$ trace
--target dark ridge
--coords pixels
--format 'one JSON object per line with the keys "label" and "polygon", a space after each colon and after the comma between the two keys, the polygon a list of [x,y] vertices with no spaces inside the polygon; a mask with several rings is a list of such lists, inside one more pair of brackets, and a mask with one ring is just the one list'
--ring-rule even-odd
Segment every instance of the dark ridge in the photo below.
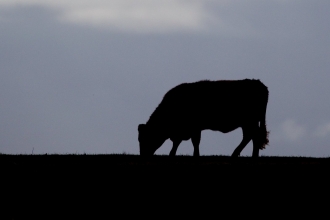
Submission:
{"label": "dark ridge", "polygon": [[2,154],[0,157],[0,163],[2,168],[7,169],[26,169],[33,168],[38,170],[49,169],[59,169],[63,168],[68,169],[72,168],[87,169],[99,169],[104,170],[123,167],[160,167],[180,167],[184,166],[213,167],[241,166],[243,167],[247,165],[258,166],[281,166],[285,165],[304,166],[309,166],[320,165],[325,166],[330,165],[330,158],[298,157],[263,156],[257,158],[245,157],[233,158],[229,156],[201,156],[197,158],[191,156],[179,155],[176,157],[170,157],[167,155],[155,155],[151,157],[143,157],[139,155],[119,154],[84,154],[80,155],[72,154],[64,154],[60,155],[56,154],[30,155],[8,155]]}
{"label": "dark ridge", "polygon": [[[137,210],[142,212],[144,217],[147,211],[158,210],[162,213],[168,211],[169,202],[177,201],[182,206],[196,201],[196,196],[202,201],[198,208],[210,203],[218,206],[214,210],[218,210],[219,201],[223,201],[231,206],[241,200],[259,199],[261,204],[269,205],[269,201],[273,201],[277,204],[293,197],[298,199],[297,195],[302,195],[303,201],[315,201],[306,199],[309,194],[320,195],[328,189],[328,171],[330,167],[330,158],[286,157],[262,157],[256,158],[246,157],[232,158],[228,156],[201,156],[197,158],[190,156],[179,156],[173,157],[158,155],[147,158],[136,155],[111,154],[107,155],[67,155],[0,155],[2,200],[4,203],[0,217],[2,219],[85,219],[88,211],[92,212],[92,219],[103,219],[106,215],[110,218],[117,215],[126,216],[126,212],[136,216]],[[227,203],[232,199],[233,203]],[[293,200],[289,200],[291,206]]]}

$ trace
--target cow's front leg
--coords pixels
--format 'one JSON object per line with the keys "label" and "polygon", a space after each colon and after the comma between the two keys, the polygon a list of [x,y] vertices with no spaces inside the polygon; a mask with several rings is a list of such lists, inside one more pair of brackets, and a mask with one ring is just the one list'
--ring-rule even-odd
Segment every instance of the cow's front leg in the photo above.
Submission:
{"label": "cow's front leg", "polygon": [[201,136],[201,131],[199,131],[195,132],[192,136],[191,139],[194,149],[193,157],[194,156],[200,156],[199,147]]}
{"label": "cow's front leg", "polygon": [[171,150],[169,156],[175,156],[176,154],[176,150],[177,152],[178,147],[182,141],[183,140],[173,140],[171,139],[173,143],[172,149]]}

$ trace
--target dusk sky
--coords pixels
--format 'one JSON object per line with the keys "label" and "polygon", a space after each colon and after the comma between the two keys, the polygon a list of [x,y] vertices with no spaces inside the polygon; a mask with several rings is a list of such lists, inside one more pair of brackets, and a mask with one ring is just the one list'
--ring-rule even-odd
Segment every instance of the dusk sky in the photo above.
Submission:
{"label": "dusk sky", "polygon": [[[330,157],[330,0],[123,0],[0,0],[0,153],[9,154],[139,154],[138,125],[147,121],[168,90],[179,84],[207,79],[212,80],[259,79],[270,89],[266,120],[270,133],[268,146],[259,152],[261,156],[285,156]],[[206,130],[201,133],[200,155],[230,155],[242,140],[241,128],[227,134]],[[193,147],[190,140],[182,142],[177,151],[177,155],[193,155]],[[155,152],[159,155],[169,154],[173,142],[169,140]],[[252,141],[242,152],[242,156],[252,156]]]}

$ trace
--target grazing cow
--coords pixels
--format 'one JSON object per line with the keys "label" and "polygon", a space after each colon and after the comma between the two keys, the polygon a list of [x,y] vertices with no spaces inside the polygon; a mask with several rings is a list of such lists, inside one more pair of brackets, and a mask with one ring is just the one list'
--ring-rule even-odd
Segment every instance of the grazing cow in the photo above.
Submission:
{"label": "grazing cow", "polygon": [[253,150],[252,157],[259,157],[259,149],[264,149],[268,142],[268,132],[266,128],[266,111],[268,99],[268,89],[260,80],[250,79],[242,80],[227,80],[213,81],[205,80],[192,83],[183,83],[173,88],[166,93],[162,101],[152,114],[146,124],[139,124],[138,129],[139,133],[138,138],[140,146],[140,155],[153,155],[158,148],[169,138],[173,142],[173,146],[170,152],[170,156],[175,156],[178,146],[182,141],[191,139],[194,149],[193,156],[199,156],[199,146],[201,135],[201,131],[207,129],[227,133],[241,127],[243,132],[243,138],[241,142],[232,153],[231,157],[238,157],[243,149],[252,139],[253,143]]}

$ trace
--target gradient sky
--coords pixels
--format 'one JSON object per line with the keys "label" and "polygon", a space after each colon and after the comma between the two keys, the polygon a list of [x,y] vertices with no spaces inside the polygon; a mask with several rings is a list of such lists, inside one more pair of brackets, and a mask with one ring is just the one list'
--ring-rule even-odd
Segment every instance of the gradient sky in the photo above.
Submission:
{"label": "gradient sky", "polygon": [[[169,0],[56,0],[0,0],[0,153],[11,154],[109,154],[118,153],[139,154],[137,125],[147,121],[168,90],[181,83],[207,79],[212,80],[258,78],[268,87],[270,93],[267,114],[267,124],[270,131],[270,145],[259,154],[269,156],[289,156],[330,157],[330,86],[330,0],[324,0]],[[242,139],[241,128],[227,134],[211,131],[203,131],[200,147],[200,155],[230,155]],[[193,149],[191,141],[184,141],[178,149],[178,155],[192,155]],[[155,154],[168,154],[172,143],[168,140]],[[240,154],[246,156],[252,156],[252,142]]]}

